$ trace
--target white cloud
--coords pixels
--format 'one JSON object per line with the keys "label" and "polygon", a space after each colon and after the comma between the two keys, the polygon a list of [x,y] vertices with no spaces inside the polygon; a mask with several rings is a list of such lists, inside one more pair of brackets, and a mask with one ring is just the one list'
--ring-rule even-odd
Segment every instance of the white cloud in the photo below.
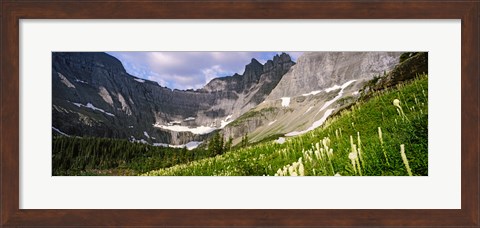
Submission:
{"label": "white cloud", "polygon": [[[109,52],[109,54],[117,58],[122,62],[128,73],[138,77],[158,82],[160,85],[175,89],[201,88],[212,79],[217,77],[230,76],[236,73],[243,74],[245,65],[250,63],[251,59],[254,58],[263,63],[272,58],[278,52]],[[298,53],[293,54],[298,56]]]}

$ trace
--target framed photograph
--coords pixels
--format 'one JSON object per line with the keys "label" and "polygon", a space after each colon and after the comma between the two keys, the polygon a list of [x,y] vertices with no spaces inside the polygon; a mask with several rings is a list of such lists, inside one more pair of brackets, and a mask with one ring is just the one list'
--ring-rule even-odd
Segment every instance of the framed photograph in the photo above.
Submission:
{"label": "framed photograph", "polygon": [[371,226],[479,226],[478,181],[479,18],[480,2],[377,2],[227,1],[187,2],[155,1],[151,2],[107,1],[79,2],[9,2],[2,2],[1,152],[2,188],[1,223],[5,226]]}

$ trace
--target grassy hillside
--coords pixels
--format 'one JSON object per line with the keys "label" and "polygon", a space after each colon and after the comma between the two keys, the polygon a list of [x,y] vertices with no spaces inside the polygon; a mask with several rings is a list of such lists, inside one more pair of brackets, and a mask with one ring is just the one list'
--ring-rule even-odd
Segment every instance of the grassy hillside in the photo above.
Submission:
{"label": "grassy hillside", "polygon": [[416,79],[405,84],[400,84],[393,88],[375,93],[372,98],[359,101],[355,105],[327,120],[323,126],[300,136],[287,138],[285,143],[279,144],[272,141],[228,152],[221,155],[144,173],[143,175],[166,175],[175,176],[179,175],[198,176],[225,175],[271,175],[340,175],[345,176],[362,175],[366,176],[379,175],[428,175],[428,75],[421,75]]}

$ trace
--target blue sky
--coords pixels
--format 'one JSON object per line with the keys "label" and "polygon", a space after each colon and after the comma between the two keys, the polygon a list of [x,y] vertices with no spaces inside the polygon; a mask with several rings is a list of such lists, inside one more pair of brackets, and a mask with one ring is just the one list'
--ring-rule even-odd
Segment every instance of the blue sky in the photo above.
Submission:
{"label": "blue sky", "polygon": [[[268,60],[273,58],[273,56],[282,52],[106,52],[121,61],[127,72],[133,76],[158,82],[161,85],[173,89],[197,89],[202,87],[212,79],[218,77],[230,76],[236,73],[243,74],[245,66],[254,58],[263,64]],[[286,52],[291,56],[294,62],[302,53],[301,52]]]}

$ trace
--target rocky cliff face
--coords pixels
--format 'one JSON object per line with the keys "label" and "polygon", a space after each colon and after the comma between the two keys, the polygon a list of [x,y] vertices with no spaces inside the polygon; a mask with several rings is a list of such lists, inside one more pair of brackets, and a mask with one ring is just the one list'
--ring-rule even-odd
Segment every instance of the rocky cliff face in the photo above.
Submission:
{"label": "rocky cliff face", "polygon": [[285,75],[268,97],[269,101],[283,97],[290,97],[295,96],[312,91],[320,90],[344,83],[344,82],[355,79],[364,79],[373,78],[374,75],[383,74],[383,72],[392,69],[399,61],[400,52],[312,52],[305,53],[297,59],[297,64]]}
{"label": "rocky cliff face", "polygon": [[263,102],[241,116],[223,130],[226,135],[235,138],[234,143],[238,143],[243,135],[247,133],[251,142],[259,141],[265,138],[277,136],[293,136],[305,133],[321,125],[329,117],[357,100],[365,83],[374,77],[390,72],[399,62],[401,52],[313,52],[303,54],[284,76]]}
{"label": "rocky cliff face", "polygon": [[125,138],[153,143],[182,144],[192,141],[203,141],[212,130],[221,128],[227,123],[263,101],[294,63],[287,54],[277,56],[263,65],[254,59],[246,67],[243,75],[236,74],[229,77],[214,79],[203,88],[195,91],[172,90],[168,88],[159,86],[156,82],[145,80],[129,75],[118,60],[106,53],[52,53],[52,70],[53,100],[52,108],[53,132],[56,134],[61,132],[68,135]]}

